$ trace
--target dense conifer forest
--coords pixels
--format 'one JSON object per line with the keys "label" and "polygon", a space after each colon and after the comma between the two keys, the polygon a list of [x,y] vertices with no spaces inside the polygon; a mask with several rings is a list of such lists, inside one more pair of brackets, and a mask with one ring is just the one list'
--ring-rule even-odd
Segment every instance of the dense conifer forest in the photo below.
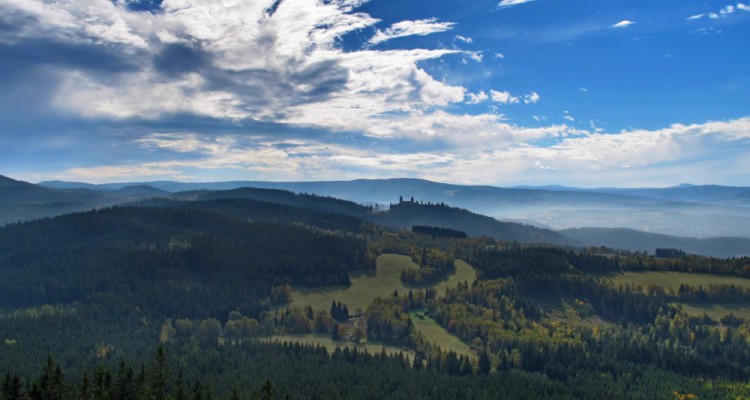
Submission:
{"label": "dense conifer forest", "polygon": [[[255,191],[238,191],[226,199],[209,192],[191,200],[156,200],[0,227],[0,372],[0,399],[132,399],[409,398],[562,398],[734,398],[750,394],[750,322],[735,314],[716,318],[687,314],[680,304],[727,304],[747,302],[750,292],[738,285],[681,285],[677,291],[656,286],[614,285],[603,278],[626,271],[673,271],[741,277],[750,275],[750,259],[709,259],[671,251],[654,256],[613,250],[505,242],[437,226],[415,226],[413,232],[377,225],[377,210],[342,201],[348,213],[336,213],[337,199],[276,193],[259,200]],[[297,288],[347,287],[352,273],[374,273],[376,256],[386,253],[405,254],[418,266],[404,271],[400,280],[413,289],[374,299],[361,315],[333,297],[323,310],[291,303]],[[468,354],[443,348],[414,326],[414,314],[429,316],[439,327],[468,345]],[[478,279],[439,292],[428,286],[455,273],[454,260],[460,258],[476,268]],[[273,341],[272,336],[283,334],[321,334],[340,344],[336,349],[310,344]],[[371,352],[349,346],[364,341],[399,347],[401,352]],[[456,209],[434,204],[431,219],[442,210],[455,219]],[[402,202],[399,207],[415,212],[416,203]]]}

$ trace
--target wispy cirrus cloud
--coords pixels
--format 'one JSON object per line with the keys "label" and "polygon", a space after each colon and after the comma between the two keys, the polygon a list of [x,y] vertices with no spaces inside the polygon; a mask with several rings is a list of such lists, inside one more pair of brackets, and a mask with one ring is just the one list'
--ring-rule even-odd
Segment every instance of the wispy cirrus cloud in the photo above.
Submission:
{"label": "wispy cirrus cloud", "polygon": [[496,6],[499,8],[504,8],[522,4],[530,2],[535,0],[503,0]]}
{"label": "wispy cirrus cloud", "polygon": [[406,21],[402,21],[394,24],[388,28],[382,31],[378,30],[374,36],[369,40],[369,44],[374,45],[397,38],[417,35],[423,36],[435,33],[444,32],[450,30],[455,24],[451,22],[441,22],[434,18],[429,19]]}
{"label": "wispy cirrus cloud", "polygon": [[[501,116],[461,116],[438,112],[423,117],[407,116],[389,121],[377,127],[391,130],[384,148],[376,145],[371,149],[344,144],[328,143],[321,139],[280,139],[231,135],[209,138],[199,133],[152,133],[137,141],[143,149],[165,151],[172,155],[163,161],[73,168],[57,172],[54,178],[98,182],[159,179],[191,179],[193,172],[200,176],[221,171],[233,171],[238,176],[252,175],[272,180],[375,178],[398,176],[413,176],[450,182],[499,184],[562,182],[578,184],[587,182],[587,175],[595,174],[603,180],[610,179],[621,185],[670,184],[676,179],[704,182],[720,180],[725,176],[716,172],[713,163],[719,157],[729,179],[734,178],[731,172],[747,164],[743,152],[750,149],[750,118],[685,125],[679,124],[656,130],[637,129],[614,132],[579,130],[563,124],[537,128],[525,128],[505,122]],[[399,150],[393,143],[404,143],[405,137],[415,142]],[[746,149],[731,153],[721,150],[728,147]],[[647,172],[653,181],[644,180],[640,174]],[[677,161],[685,166],[675,169],[672,164]]]}
{"label": "wispy cirrus cloud", "polygon": [[739,2],[735,4],[730,4],[725,6],[718,10],[714,11],[691,15],[692,16],[687,17],[687,20],[697,20],[705,18],[712,19],[719,19],[727,17],[735,12],[740,11],[750,12],[750,5]]}
{"label": "wispy cirrus cloud", "polygon": [[623,20],[621,21],[616,23],[610,26],[610,28],[618,28],[623,29],[621,28],[626,28],[636,23],[636,22],[628,20]]}

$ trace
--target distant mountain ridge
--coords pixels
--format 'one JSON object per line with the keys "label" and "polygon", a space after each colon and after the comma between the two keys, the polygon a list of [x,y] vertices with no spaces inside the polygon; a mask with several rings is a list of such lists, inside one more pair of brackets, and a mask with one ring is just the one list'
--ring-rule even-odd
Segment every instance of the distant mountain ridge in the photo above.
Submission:
{"label": "distant mountain ridge", "polygon": [[287,190],[295,192],[311,193],[360,202],[387,204],[399,196],[414,197],[425,201],[442,202],[451,200],[460,201],[470,201],[479,206],[493,201],[486,197],[501,198],[510,203],[524,203],[529,201],[544,202],[551,199],[567,201],[614,201],[627,204],[650,205],[671,202],[681,206],[688,206],[692,203],[724,204],[723,201],[749,201],[741,204],[750,206],[750,187],[739,187],[715,185],[681,185],[665,188],[642,188],[638,189],[622,188],[579,188],[555,185],[541,186],[518,186],[506,188],[486,185],[456,185],[409,178],[396,178],[392,179],[361,179],[346,181],[282,182],[250,181],[202,182],[192,183],[169,181],[114,183],[92,185],[87,183],[54,181],[39,182],[39,185],[50,188],[67,189],[115,190],[130,186],[148,186],[173,193],[177,192],[199,190],[228,190],[246,187]]}
{"label": "distant mountain ridge", "polygon": [[73,202],[82,201],[84,197],[78,189],[62,191],[51,189],[41,186],[0,176],[0,205],[5,206],[11,205]]}
{"label": "distant mountain ridge", "polygon": [[453,229],[464,232],[471,236],[486,236],[509,241],[513,240],[525,243],[547,243],[568,246],[577,246],[579,243],[551,230],[513,222],[504,222],[459,208],[447,206],[443,204],[426,204],[409,201],[401,201],[393,205],[386,211],[378,215],[378,220],[387,225],[395,227],[408,229],[416,225],[422,225]]}
{"label": "distant mountain ridge", "polygon": [[393,204],[387,209],[381,210],[340,199],[302,193],[298,194],[278,189],[241,188],[232,190],[218,191],[191,192],[191,196],[197,201],[203,201],[225,199],[248,199],[314,210],[318,212],[337,213],[380,224],[388,227],[409,229],[414,225],[427,225],[464,231],[471,236],[487,236],[502,240],[529,243],[545,243],[561,245],[577,245],[578,243],[554,231],[516,223],[499,221],[493,218],[471,212],[460,208],[439,204],[426,203],[415,201],[403,201]]}
{"label": "distant mountain ridge", "polygon": [[[38,213],[36,217],[57,215],[61,213],[82,210],[119,203],[134,202],[150,198],[169,198],[202,202],[231,199],[245,199],[284,205],[327,213],[336,213],[390,227],[410,229],[412,225],[426,225],[461,230],[473,236],[488,236],[502,240],[532,243],[546,243],[562,245],[576,245],[575,241],[551,230],[510,222],[504,222],[459,208],[435,203],[405,202],[395,205],[389,210],[374,212],[372,207],[335,197],[304,193],[308,189],[313,194],[315,183],[301,183],[299,193],[273,188],[243,187],[226,190],[196,190],[171,194],[167,191],[147,184],[137,184],[90,185],[72,182],[52,182],[46,187],[10,180],[30,191],[44,193],[52,197],[64,197],[71,192],[81,196],[80,202],[62,210],[52,208],[47,198],[34,200],[47,208],[41,209],[29,209],[29,214]],[[165,181],[160,186],[173,189],[179,186]],[[402,182],[396,182],[395,190],[400,192]],[[184,188],[197,187],[201,184],[187,184]],[[217,186],[233,186],[233,183],[222,183]],[[411,184],[428,181],[412,180]],[[400,197],[395,195],[388,201],[392,201]],[[365,180],[357,183],[367,185]],[[29,206],[24,202],[20,206]],[[339,182],[346,186],[347,182]]]}
{"label": "distant mountain ridge", "polygon": [[10,223],[60,215],[72,212],[89,210],[95,208],[109,206],[126,202],[167,195],[170,193],[145,185],[125,186],[116,190],[100,190],[77,187],[80,185],[58,185],[65,188],[47,187],[13,179],[0,175],[0,225]]}
{"label": "distant mountain ridge", "polygon": [[[657,247],[676,247],[692,253],[725,257],[749,254],[750,206],[743,205],[742,199],[750,200],[750,188],[713,185],[681,185],[669,188],[620,189],[615,188],[583,189],[560,186],[502,188],[490,186],[470,186],[446,184],[417,179],[394,179],[315,182],[269,182],[243,181],[208,183],[188,183],[164,181],[144,183],[123,183],[96,185],[77,182],[46,182],[41,186],[0,176],[0,224],[155,198],[204,202],[232,198],[266,202],[324,213],[336,213],[392,227],[409,228],[413,225],[428,225],[460,230],[473,236],[482,235],[523,242],[541,242],[573,246],[600,246],[652,252]],[[517,223],[503,222],[501,218],[526,221],[553,228],[548,229]],[[399,197],[417,199],[414,204],[396,202]],[[373,214],[373,205],[379,205],[381,212]]]}
{"label": "distant mountain ridge", "polygon": [[[370,205],[388,205],[400,196],[411,197],[427,202],[448,204],[501,220],[520,220],[559,230],[587,226],[605,228],[627,228],[678,236],[706,238],[719,236],[750,237],[750,188],[713,185],[681,185],[669,188],[620,189],[614,188],[583,189],[552,185],[539,187],[527,186],[509,188],[447,184],[417,179],[361,179],[348,181],[292,182],[275,182],[241,181],[206,183],[189,183],[162,181],[144,183],[159,189],[172,192],[191,190],[223,190],[249,187],[277,189],[328,196]],[[96,189],[111,190],[139,183],[118,183],[112,184],[96,185]],[[65,187],[75,187],[74,183],[67,183]],[[64,183],[56,182],[59,188]]]}
{"label": "distant mountain ridge", "polygon": [[675,248],[694,254],[726,258],[750,256],[750,238],[724,237],[706,238],[702,239],[678,237],[638,231],[630,229],[618,228],[572,228],[557,232],[588,246],[600,246],[635,251],[645,251],[652,254],[658,248]]}

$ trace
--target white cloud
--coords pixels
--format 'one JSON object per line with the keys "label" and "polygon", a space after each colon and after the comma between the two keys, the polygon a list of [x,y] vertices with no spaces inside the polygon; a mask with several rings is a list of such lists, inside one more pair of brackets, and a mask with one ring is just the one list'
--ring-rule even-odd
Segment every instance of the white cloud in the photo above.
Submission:
{"label": "white cloud", "polygon": [[[57,178],[95,181],[130,180],[152,177],[171,179],[190,178],[194,171],[207,174],[226,169],[264,179],[339,179],[388,176],[405,171],[411,175],[456,182],[504,183],[511,179],[554,181],[558,178],[581,176],[581,180],[621,178],[622,165],[630,165],[630,180],[639,179],[638,173],[648,170],[664,176],[678,176],[679,170],[658,169],[667,164],[690,163],[692,169],[709,160],[721,159],[728,171],[738,171],[733,165],[745,165],[750,141],[750,118],[693,125],[675,125],[659,130],[629,130],[621,132],[586,131],[564,124],[525,128],[508,123],[503,116],[491,113],[475,115],[448,113],[446,106],[454,103],[492,101],[501,104],[531,103],[540,100],[536,92],[517,97],[506,91],[468,93],[464,87],[440,81],[418,66],[420,62],[467,53],[448,49],[342,50],[339,37],[375,25],[378,20],[355,9],[362,1],[283,0],[273,16],[265,12],[275,0],[255,0],[224,2],[194,2],[186,0],[165,0],[159,13],[134,13],[108,0],[47,1],[37,0],[6,0],[0,3],[2,15],[21,15],[28,25],[2,39],[7,42],[38,38],[116,49],[143,66],[140,70],[107,75],[82,69],[50,67],[50,75],[62,77],[52,105],[76,115],[98,119],[156,119],[185,113],[222,119],[285,123],[292,127],[312,127],[359,136],[366,143],[310,137],[292,143],[278,139],[250,137],[248,132],[235,136],[212,136],[188,132],[154,132],[134,142],[141,149],[157,151],[175,156],[164,161],[128,164],[124,162],[59,171]],[[204,53],[210,74],[197,69],[169,76],[151,62],[168,45],[183,45]],[[448,30],[450,26],[423,28],[431,23],[448,24],[432,20],[417,30],[415,20],[392,25],[391,36],[439,29]],[[506,6],[524,2],[506,0]],[[734,10],[747,10],[738,4]]]}
{"label": "white cloud", "polygon": [[418,35],[423,36],[450,30],[455,24],[451,22],[440,22],[434,18],[428,19],[409,21],[402,21],[394,24],[390,27],[383,31],[378,30],[374,36],[370,39],[369,43],[373,45],[396,38]]}
{"label": "white cloud", "polygon": [[497,52],[493,54],[493,58],[498,59],[504,59],[505,57],[503,53],[499,53]]}
{"label": "white cloud", "polygon": [[515,96],[512,96],[509,92],[505,91],[500,91],[490,90],[490,94],[492,101],[504,104],[515,104],[519,103],[519,98]]}
{"label": "white cloud", "polygon": [[597,121],[590,120],[589,123],[590,128],[596,133],[600,133],[604,132],[604,129],[598,126],[597,125]]}
{"label": "white cloud", "polygon": [[[117,119],[138,118],[155,119],[166,114],[192,113],[217,118],[241,119],[248,116],[241,99],[230,92],[205,90],[201,89],[206,83],[204,78],[197,74],[189,74],[179,79],[170,81],[160,81],[151,73],[138,73],[128,74],[119,79],[118,86],[100,82],[85,74],[78,72],[70,72],[65,75],[59,91],[51,103],[60,109],[80,114],[84,116],[94,118],[103,116]],[[197,96],[190,96],[189,93],[201,93]],[[259,117],[265,116],[259,112]]]}
{"label": "white cloud", "polygon": [[488,95],[485,91],[481,91],[477,93],[470,93],[467,95],[468,99],[466,102],[469,104],[477,104],[485,101],[489,99]]}
{"label": "white cloud", "polygon": [[539,93],[532,92],[522,96],[513,96],[510,92],[506,91],[502,91],[490,90],[490,96],[493,102],[504,104],[519,104],[522,102],[525,104],[532,104],[537,103],[540,99]]}
{"label": "white cloud", "polygon": [[535,92],[530,93],[524,96],[524,103],[527,104],[531,104],[536,103],[540,100],[540,96]]}
{"label": "white cloud", "polygon": [[558,168],[556,168],[552,166],[542,164],[542,162],[538,160],[537,159],[534,163],[534,167],[539,169],[546,170],[554,170]]}
{"label": "white cloud", "polygon": [[563,118],[571,122],[574,122],[575,120],[575,118],[569,115],[565,115]]}
{"label": "white cloud", "polygon": [[[748,165],[746,155],[750,145],[750,117],[733,120],[688,125],[676,124],[663,129],[652,130],[636,129],[617,132],[592,132],[559,125],[530,129],[504,123],[501,117],[489,115],[453,115],[440,111],[422,116],[409,115],[388,120],[381,126],[392,131],[381,140],[403,142],[405,136],[449,144],[426,152],[423,144],[399,151],[363,148],[352,145],[317,142],[309,137],[304,140],[279,140],[231,136],[209,139],[198,133],[152,133],[137,141],[144,149],[158,149],[174,152],[175,159],[137,164],[121,164],[64,170],[57,173],[54,178],[97,182],[160,179],[191,179],[190,173],[207,174],[220,170],[234,170],[241,176],[255,176],[270,180],[381,178],[404,174],[447,182],[495,184],[527,184],[554,182],[590,186],[615,181],[622,186],[656,183],[671,184],[686,181],[721,181],[725,170],[729,180],[736,179],[735,172]],[[177,157],[183,154],[192,155],[186,159]],[[714,162],[721,159],[720,169]]]}
{"label": "white cloud", "polygon": [[[136,13],[108,0],[91,0],[48,2],[40,0],[9,0],[0,4],[0,13],[31,16],[29,25],[36,24],[14,40],[33,35],[89,45],[114,47],[133,56],[142,66],[142,70],[106,75],[91,73],[87,70],[63,69],[51,71],[63,81],[51,103],[60,109],[90,118],[136,118],[155,119],[184,113],[233,120],[250,119],[340,130],[357,129],[362,121],[391,113],[419,113],[464,100],[466,90],[437,80],[418,66],[419,62],[458,53],[480,62],[482,52],[467,53],[446,49],[373,50],[368,48],[343,52],[338,39],[344,34],[373,26],[378,20],[355,10],[362,0],[341,0],[326,2],[307,0],[287,0],[280,3],[272,16],[267,13],[275,0],[238,0],[230,2],[194,2],[187,0],[164,0],[161,13]],[[174,75],[163,74],[152,61],[168,45],[179,45],[201,53],[207,62],[208,73],[197,70]],[[371,41],[377,42],[407,35],[420,35],[449,30],[453,23],[428,19],[400,22],[375,34]]]}
{"label": "white cloud", "polygon": [[[558,182],[590,186],[615,181],[621,186],[642,185],[651,183],[674,184],[679,182],[700,180],[714,182],[723,178],[713,161],[718,156],[727,168],[729,179],[734,179],[730,171],[736,171],[735,167],[746,163],[744,155],[748,149],[750,137],[750,117],[737,120],[690,125],[676,125],[660,130],[633,130],[616,133],[591,133],[562,139],[557,144],[547,147],[531,145],[521,145],[487,151],[474,157],[458,157],[456,163],[433,173],[437,176],[446,174],[443,180],[459,182],[506,184],[536,182],[547,183]],[[734,143],[744,149],[729,154],[718,148],[719,143]],[[674,167],[667,164],[679,161],[679,166]],[[543,170],[544,166],[556,168]]]}
{"label": "white cloud", "polygon": [[533,1],[534,0],[501,0],[497,7],[502,8],[518,5]]}
{"label": "white cloud", "polygon": [[147,47],[147,41],[138,31],[149,31],[154,20],[150,14],[140,15],[128,12],[122,7],[105,0],[87,0],[50,3],[37,0],[5,0],[0,6],[0,12],[6,15],[8,10],[32,17],[34,22],[24,24],[19,36],[26,37],[51,36],[81,44],[95,43],[107,46],[121,45],[125,49],[141,49]]}
{"label": "white cloud", "polygon": [[735,7],[731,5],[728,5],[726,6],[720,10],[720,14],[722,15],[726,15],[731,14],[735,12]]}
{"label": "white cloud", "polygon": [[472,60],[476,62],[481,63],[483,59],[483,54],[481,51],[478,51],[474,52],[469,52],[465,54]]}
{"label": "white cloud", "polygon": [[468,44],[472,44],[473,43],[473,39],[471,37],[467,37],[460,35],[456,35],[454,39]]}
{"label": "white cloud", "polygon": [[619,22],[618,22],[610,26],[612,28],[625,28],[632,25],[636,23],[636,22],[628,20],[624,20]]}
{"label": "white cloud", "polygon": [[687,18],[689,20],[697,20],[702,18],[706,16],[710,19],[718,19],[727,17],[737,11],[750,11],[750,6],[740,2],[735,5],[727,5],[723,7],[718,11],[693,15]]}

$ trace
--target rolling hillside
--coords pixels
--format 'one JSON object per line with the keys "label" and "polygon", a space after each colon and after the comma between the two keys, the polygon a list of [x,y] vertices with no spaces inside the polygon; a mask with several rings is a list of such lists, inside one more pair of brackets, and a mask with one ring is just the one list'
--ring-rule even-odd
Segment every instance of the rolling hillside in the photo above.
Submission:
{"label": "rolling hillside", "polygon": [[[448,204],[501,220],[512,221],[524,221],[534,225],[559,229],[587,227],[612,228],[627,228],[676,236],[707,237],[750,237],[750,188],[709,185],[702,186],[682,185],[670,188],[642,189],[622,189],[610,188],[588,189],[558,186],[500,188],[491,186],[452,185],[418,179],[361,179],[349,181],[293,182],[271,182],[249,181],[189,183],[159,181],[144,184],[171,192],[194,190],[223,190],[247,187],[278,189],[333,197],[370,205],[388,205],[400,196],[427,202]],[[138,183],[119,183],[94,186],[100,190],[113,190]],[[58,187],[92,187],[87,184],[48,182],[43,184]]]}
{"label": "rolling hillside", "polygon": [[125,186],[116,190],[106,191],[88,188],[80,188],[75,185],[69,185],[65,188],[54,188],[37,185],[0,176],[0,225],[87,210],[155,197],[164,197],[170,193],[145,185]]}
{"label": "rolling hillside", "polygon": [[[340,214],[380,224],[392,228],[409,229],[414,225],[427,225],[460,230],[472,236],[487,236],[501,240],[529,243],[546,243],[562,245],[574,245],[578,243],[553,231],[513,222],[503,222],[459,208],[448,205],[406,201],[390,205],[390,208],[382,210],[335,198],[306,194],[297,194],[287,191],[276,189],[242,188],[224,191],[193,192],[188,196],[200,201],[227,199],[248,199],[279,204],[313,210],[319,212]],[[176,197],[185,197],[177,192]]]}
{"label": "rolling hillside", "polygon": [[677,248],[689,253],[717,257],[727,257],[750,256],[750,239],[746,238],[726,237],[707,238],[703,239],[678,237],[638,231],[629,229],[585,228],[575,228],[558,231],[562,234],[588,246],[602,246],[633,251],[646,251],[652,254],[656,248]]}

